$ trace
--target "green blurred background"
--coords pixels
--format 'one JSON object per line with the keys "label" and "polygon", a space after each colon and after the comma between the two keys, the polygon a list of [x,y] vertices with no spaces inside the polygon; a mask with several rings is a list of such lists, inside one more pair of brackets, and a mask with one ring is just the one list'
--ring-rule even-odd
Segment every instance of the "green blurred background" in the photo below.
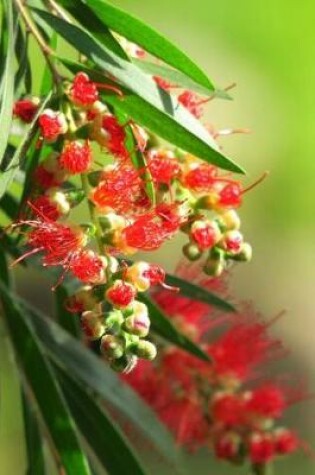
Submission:
{"label": "green blurred background", "polygon": [[[314,174],[315,124],[315,4],[313,0],[267,0],[263,2],[248,0],[230,1],[188,0],[161,0],[157,2],[141,0],[115,0],[115,4],[140,17],[169,37],[197,61],[216,83],[223,87],[235,81],[238,86],[233,92],[234,102],[212,101],[207,109],[207,120],[219,127],[249,127],[253,132],[248,136],[239,135],[221,139],[224,150],[248,170],[248,183],[266,170],[271,171],[268,180],[247,195],[242,211],[243,229],[254,248],[254,258],[251,264],[239,267],[234,274],[234,287],[238,296],[253,300],[267,316],[275,316],[282,308],[288,311],[274,330],[285,339],[292,352],[288,366],[297,372],[298,377],[309,379],[311,389],[315,387],[314,361],[315,357],[315,325],[312,294],[315,281],[315,255],[314,250],[315,212]],[[16,381],[2,373],[2,409],[0,417],[0,474],[23,474],[24,470],[20,420],[14,409],[16,401],[11,397]],[[310,401],[291,411],[291,419],[300,429],[301,435],[315,445],[314,403]],[[246,473],[229,467],[225,468],[211,462],[206,453],[188,457],[192,473],[212,475]],[[275,475],[314,475],[315,461],[300,455],[277,465]],[[176,243],[167,247],[161,254],[161,260],[170,265],[169,254],[180,257]],[[4,362],[5,352],[2,346],[0,364],[10,371],[9,362]]]}

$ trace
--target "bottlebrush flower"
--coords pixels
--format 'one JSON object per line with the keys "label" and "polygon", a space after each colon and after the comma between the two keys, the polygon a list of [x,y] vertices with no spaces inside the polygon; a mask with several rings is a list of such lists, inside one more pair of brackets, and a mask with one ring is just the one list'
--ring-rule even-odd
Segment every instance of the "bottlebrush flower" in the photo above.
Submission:
{"label": "bottlebrush flower", "polygon": [[189,110],[189,112],[197,118],[201,117],[203,113],[202,105],[206,100],[205,101],[200,99],[196,94],[190,91],[186,90],[178,96],[178,102],[184,106],[185,108]]}
{"label": "bottlebrush flower", "polygon": [[191,228],[190,235],[191,239],[196,242],[200,250],[202,251],[210,249],[218,243],[222,235],[220,229],[218,225],[215,221],[203,220],[199,220],[194,222]]}
{"label": "bottlebrush flower", "polygon": [[57,188],[51,188],[46,194],[40,195],[31,201],[31,204],[34,209],[42,215],[53,221],[59,220],[57,219],[68,214],[70,210],[70,205],[65,194]]}
{"label": "bottlebrush flower", "polygon": [[195,160],[188,159],[186,166],[184,167],[184,171],[181,180],[183,185],[196,192],[208,192],[213,186],[215,182],[218,172],[217,168],[212,165],[204,163],[199,162]]}
{"label": "bottlebrush flower", "polygon": [[275,431],[274,438],[275,446],[275,450],[278,455],[287,455],[295,452],[299,448],[300,442],[296,434],[292,431],[284,428],[280,428]]}
{"label": "bottlebrush flower", "polygon": [[116,280],[111,287],[107,289],[106,294],[106,298],[114,307],[119,308],[126,308],[132,303],[136,296],[136,289],[129,283],[125,282],[122,280]]}
{"label": "bottlebrush flower", "polygon": [[172,152],[167,150],[160,150],[152,149],[148,152],[147,159],[147,164],[154,182],[159,185],[170,185],[171,181],[179,175],[180,169],[179,163]]}
{"label": "bottlebrush flower", "polygon": [[161,267],[161,266],[140,261],[127,268],[125,272],[125,278],[129,281],[136,287],[138,291],[143,292],[147,290],[152,286],[164,283],[165,277],[165,271]]}
{"label": "bottlebrush flower", "polygon": [[90,133],[90,137],[104,147],[107,148],[110,153],[117,157],[122,159],[126,159],[129,157],[129,153],[125,146],[126,134],[124,127],[119,124],[117,118],[110,114],[105,114],[103,115],[97,115],[95,119]]}
{"label": "bottlebrush flower", "polygon": [[255,433],[251,436],[249,444],[249,452],[251,461],[255,464],[266,464],[273,460],[275,453],[275,444],[273,439],[270,435],[266,434]]}
{"label": "bottlebrush flower", "polygon": [[93,191],[91,195],[91,198],[95,205],[104,212],[109,211],[114,211],[119,214],[130,215],[137,212],[137,208],[143,209],[140,201],[144,193],[142,181],[137,170],[130,164],[124,162],[120,164],[112,166],[108,166],[102,173],[100,182]]}
{"label": "bottlebrush flower", "polygon": [[105,257],[97,255],[94,251],[85,249],[79,253],[72,259],[70,264],[69,269],[78,279],[85,283],[96,284],[100,284],[106,281],[105,271],[107,264]]}
{"label": "bottlebrush flower", "polygon": [[39,99],[35,97],[34,97],[30,99],[22,99],[15,102],[13,110],[13,115],[21,120],[26,123],[31,123],[33,120],[37,112],[39,105]]}
{"label": "bottlebrush flower", "polygon": [[173,204],[170,205],[165,203],[157,206],[154,210],[135,218],[134,222],[125,228],[122,233],[123,238],[128,247],[147,251],[157,249],[178,230],[185,218],[182,214],[179,205]]}
{"label": "bottlebrush flower", "polygon": [[66,170],[69,173],[73,175],[75,174],[86,173],[89,169],[92,163],[92,151],[90,146],[88,142],[82,143],[78,141],[67,142],[63,149],[59,159],[60,166]]}
{"label": "bottlebrush flower", "polygon": [[70,97],[73,103],[78,106],[83,107],[88,107],[93,105],[98,99],[99,95],[97,87],[95,83],[89,79],[88,75],[82,72],[78,72],[74,78],[72,84],[70,91]]}
{"label": "bottlebrush flower", "polygon": [[66,133],[68,129],[67,121],[63,113],[51,110],[52,109],[45,109],[38,119],[39,125],[41,130],[41,134],[44,140],[48,142],[53,142],[61,135]]}
{"label": "bottlebrush flower", "polygon": [[61,185],[66,179],[68,175],[66,171],[60,167],[58,159],[59,155],[57,153],[53,152],[36,168],[34,174],[35,183],[45,190],[53,187],[57,187]]}
{"label": "bottlebrush flower", "polygon": [[281,417],[284,411],[287,406],[284,393],[281,388],[272,384],[268,384],[263,386],[259,387],[252,391],[248,393],[245,408],[248,413],[259,416],[271,419],[276,419]]}

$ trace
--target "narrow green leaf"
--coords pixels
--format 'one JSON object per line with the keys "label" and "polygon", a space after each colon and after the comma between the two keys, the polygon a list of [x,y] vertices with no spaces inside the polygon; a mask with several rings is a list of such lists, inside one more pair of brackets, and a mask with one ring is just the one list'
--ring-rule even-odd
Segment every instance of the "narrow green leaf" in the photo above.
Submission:
{"label": "narrow green leaf", "polygon": [[18,171],[19,171],[20,165],[25,160],[25,156],[38,130],[37,124],[37,120],[42,111],[46,106],[50,99],[51,95],[49,93],[42,103],[37,112],[37,113],[32,122],[26,129],[26,131],[18,147],[11,160],[8,164],[6,170],[0,174],[0,199],[13,180]]}
{"label": "narrow green leaf", "polygon": [[18,203],[16,199],[10,194],[6,193],[2,198],[0,201],[0,208],[6,215],[12,222],[16,219],[18,211]]}
{"label": "narrow green leaf", "polygon": [[181,333],[180,333],[158,305],[153,302],[149,297],[144,294],[139,294],[138,299],[147,305],[151,322],[152,330],[154,332],[168,341],[199,358],[206,361],[210,361],[208,356],[200,347],[187,337]]}
{"label": "narrow green leaf", "polygon": [[32,79],[30,63],[28,57],[29,35],[28,31],[24,36],[20,23],[17,26],[17,33],[15,41],[15,52],[16,58],[18,62],[18,69],[15,76],[14,83],[14,87],[17,95],[21,91],[31,92],[31,85]]}
{"label": "narrow green leaf", "polygon": [[[125,83],[129,83],[129,89],[122,87],[120,88],[124,96],[120,98],[113,94],[107,94],[103,96],[104,100],[117,110],[120,110],[130,116],[134,121],[150,130],[171,143],[197,156],[206,161],[224,169],[239,173],[244,173],[243,169],[227,158],[218,150],[215,142],[199,121],[181,106],[177,103],[175,99],[166,92],[156,86],[154,82],[146,75],[137,71],[134,75],[134,82],[130,81],[131,75],[125,74],[115,68],[113,75],[124,77]],[[99,72],[63,58],[58,59],[73,73],[84,70],[93,80],[113,85],[106,77]],[[104,63],[104,69],[112,68]],[[134,94],[131,89],[135,90]]]}
{"label": "narrow green leaf", "polygon": [[61,327],[68,331],[72,335],[76,337],[80,334],[79,321],[76,315],[74,315],[68,311],[65,306],[65,303],[69,296],[67,289],[63,285],[59,285],[56,289],[54,293],[55,297],[55,301],[56,311],[57,320]]}
{"label": "narrow green leaf", "polygon": [[57,324],[43,315],[21,299],[15,297],[15,303],[18,304],[32,324],[36,333],[53,361],[60,367],[65,369],[86,386],[123,415],[123,417],[142,433],[168,465],[172,466],[180,462],[180,453],[167,429],[159,421],[154,413],[129,386],[123,383],[117,375],[96,356]]}
{"label": "narrow green leaf", "polygon": [[45,475],[45,466],[44,459],[42,442],[43,440],[41,436],[36,418],[35,412],[33,408],[30,400],[28,400],[24,390],[23,393],[23,405],[24,427],[26,445],[27,455],[27,470],[26,475]]}
{"label": "narrow green leaf", "polygon": [[213,293],[204,288],[197,285],[193,283],[183,279],[175,275],[170,274],[166,274],[166,283],[171,286],[180,288],[180,293],[193,300],[197,300],[209,304],[210,306],[214,306],[224,311],[231,312],[235,312],[235,307],[231,304],[225,300]]}
{"label": "narrow green leaf", "polygon": [[78,7],[78,0],[60,0],[59,2],[63,7],[67,9],[70,14],[83,26],[101,43],[105,46],[111,51],[120,57],[126,60],[130,61],[128,56],[115,38],[109,29],[93,12],[88,6],[81,2]]}
{"label": "narrow green leaf", "polygon": [[233,99],[227,93],[219,89],[215,89],[210,93],[208,89],[197,83],[187,76],[180,71],[173,69],[163,65],[141,60],[134,58],[133,61],[134,64],[146,73],[152,76],[156,76],[161,77],[168,80],[173,84],[193,91],[202,95],[220,98],[229,100]]}
{"label": "narrow green leaf", "polygon": [[14,348],[21,368],[33,393],[51,437],[58,452],[62,464],[68,475],[91,475],[86,458],[81,449],[75,426],[59,386],[55,379],[49,363],[46,358],[41,344],[32,326],[19,306],[15,297],[5,285],[6,281],[1,274],[0,287],[0,293],[4,314]]}
{"label": "narrow green leaf", "polygon": [[83,0],[105,25],[129,40],[141,46],[147,51],[161,60],[179,70],[198,83],[210,91],[215,90],[207,76],[191,59],[176,46],[152,28],[128,13],[110,4],[104,0]]}
{"label": "narrow green leaf", "polygon": [[110,475],[120,475],[124,474],[133,475],[145,475],[145,472],[127,440],[119,428],[111,418],[103,406],[101,406],[89,392],[84,385],[78,383],[77,380],[64,370],[56,367],[58,378],[71,411],[83,435],[96,455]]}
{"label": "narrow green leaf", "polygon": [[[3,4],[6,20],[5,27],[7,38],[5,61],[1,85],[0,123],[1,124],[0,131],[0,164],[1,164],[7,145],[11,127],[14,98],[14,37],[13,14],[13,5],[11,0],[3,0]],[[3,34],[0,41],[4,41]]]}

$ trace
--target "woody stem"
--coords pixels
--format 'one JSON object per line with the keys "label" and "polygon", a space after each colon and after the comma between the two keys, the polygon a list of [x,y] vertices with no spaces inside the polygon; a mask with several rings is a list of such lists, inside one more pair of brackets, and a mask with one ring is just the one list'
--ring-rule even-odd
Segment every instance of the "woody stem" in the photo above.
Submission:
{"label": "woody stem", "polygon": [[14,0],[15,4],[21,15],[28,31],[32,34],[44,56],[46,62],[51,72],[54,82],[57,87],[60,86],[62,80],[51,58],[53,54],[53,50],[48,46],[37,27],[30,14],[28,10],[23,3],[23,0]]}

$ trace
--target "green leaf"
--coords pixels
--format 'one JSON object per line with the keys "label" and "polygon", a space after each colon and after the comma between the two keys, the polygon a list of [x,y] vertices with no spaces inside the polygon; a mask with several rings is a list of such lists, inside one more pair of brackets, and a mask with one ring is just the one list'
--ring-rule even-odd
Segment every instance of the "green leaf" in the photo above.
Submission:
{"label": "green leaf", "polygon": [[139,397],[130,387],[122,382],[119,377],[94,354],[61,328],[58,324],[47,318],[21,299],[15,297],[15,302],[29,319],[38,337],[41,341],[53,362],[66,371],[100,397],[112,407],[120,412],[125,419],[141,432],[163,459],[172,467],[180,461],[180,453],[167,429],[159,421],[154,413]]}
{"label": "green leaf", "polygon": [[184,350],[201,359],[209,362],[210,361],[209,357],[200,347],[187,337],[178,331],[171,321],[169,319],[163,312],[161,308],[150,299],[147,295],[143,294],[139,294],[137,298],[144,303],[145,303],[148,308],[151,324],[152,331],[154,332],[166,340],[174,344]]}
{"label": "green leaf", "polygon": [[96,455],[110,475],[120,475],[124,474],[133,475],[144,475],[145,472],[125,437],[119,428],[107,413],[104,407],[99,404],[84,385],[78,383],[77,380],[64,370],[56,367],[57,376],[71,411],[83,435]]}
{"label": "green leaf", "polygon": [[14,98],[14,38],[13,15],[13,6],[11,0],[4,0],[3,5],[6,21],[1,37],[1,42],[6,41],[6,52],[4,66],[4,70],[1,82],[0,90],[1,94],[0,115],[0,164],[1,164],[7,145],[11,127]]}
{"label": "green leaf", "polygon": [[15,54],[19,65],[15,76],[14,83],[14,87],[17,95],[22,90],[24,90],[28,93],[32,92],[31,91],[32,83],[32,77],[31,68],[28,56],[29,38],[29,32],[25,33],[25,36],[19,23],[17,26],[17,33],[15,41]]}
{"label": "green leaf", "polygon": [[73,314],[68,311],[65,306],[65,303],[69,296],[67,289],[63,285],[59,285],[56,289],[54,293],[55,297],[55,301],[57,320],[61,327],[67,331],[74,336],[78,336],[80,333],[79,321],[76,315]]}
{"label": "green leaf", "polygon": [[38,130],[37,119],[44,109],[49,101],[52,94],[48,94],[44,101],[43,101],[36,114],[32,122],[26,129],[26,131],[19,145],[12,158],[8,164],[6,170],[0,174],[0,199],[13,180],[17,172],[19,171],[20,165],[25,160],[25,156]]}
{"label": "green leaf", "polygon": [[[135,74],[131,73],[126,75],[115,67],[113,74],[125,78],[125,83],[129,83],[130,90],[120,86],[123,95],[122,99],[110,93],[103,96],[104,100],[117,110],[120,110],[130,116],[134,121],[150,130],[171,143],[199,157],[224,169],[239,173],[244,173],[243,169],[216,150],[217,145],[210,135],[196,118],[176,102],[176,100],[165,91],[157,87],[153,80],[135,69]],[[63,58],[58,59],[74,74],[80,71],[86,72],[93,80],[113,85],[106,77],[99,72]],[[111,65],[102,63],[104,68],[111,69]],[[135,89],[135,94],[130,89]]]}
{"label": "green leaf", "polygon": [[[68,475],[91,475],[86,458],[80,446],[75,425],[71,417],[62,393],[44,353],[42,346],[32,326],[19,306],[15,297],[6,286],[6,280],[1,273],[0,292],[4,314],[14,348],[21,368],[31,389],[35,399],[60,458],[62,464]],[[1,260],[3,264],[3,253]]]}
{"label": "green leaf", "polygon": [[176,46],[152,28],[128,13],[114,6],[103,0],[83,0],[104,24],[112,30],[120,34],[129,40],[141,46],[147,51],[161,60],[179,70],[207,89],[208,93],[215,89],[207,76],[191,59]]}
{"label": "green leaf", "polygon": [[43,440],[41,436],[36,418],[35,412],[30,400],[28,400],[25,391],[23,391],[23,405],[24,427],[27,455],[27,470],[26,475],[45,475],[45,466],[43,452]]}
{"label": "green leaf", "polygon": [[88,6],[81,2],[78,8],[78,0],[60,0],[59,3],[70,12],[73,17],[83,26],[101,43],[114,53],[120,57],[126,60],[130,61],[128,56],[120,45],[118,41],[114,38],[111,32],[107,27],[93,12]]}
{"label": "green leaf", "polygon": [[231,304],[225,300],[213,293],[204,288],[197,285],[193,283],[171,274],[166,274],[166,281],[167,285],[174,287],[178,287],[180,289],[180,293],[193,300],[197,300],[218,308],[224,311],[231,312],[235,312],[235,307]]}
{"label": "green leaf", "polygon": [[143,71],[151,76],[156,76],[161,77],[168,80],[173,84],[193,91],[202,95],[220,98],[229,100],[233,99],[227,93],[219,89],[216,89],[210,93],[208,89],[197,83],[187,76],[180,71],[173,69],[163,65],[141,60],[134,58],[133,63]]}
{"label": "green leaf", "polygon": [[11,221],[15,221],[18,211],[18,203],[14,197],[10,194],[6,193],[0,201],[0,208],[7,216]]}

